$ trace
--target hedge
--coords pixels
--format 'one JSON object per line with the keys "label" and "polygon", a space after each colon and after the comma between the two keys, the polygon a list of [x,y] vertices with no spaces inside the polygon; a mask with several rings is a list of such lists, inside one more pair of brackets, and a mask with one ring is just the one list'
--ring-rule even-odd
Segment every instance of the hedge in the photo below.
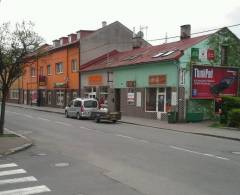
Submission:
{"label": "hedge", "polygon": [[220,122],[226,124],[228,123],[228,115],[229,111],[233,110],[231,109],[239,108],[240,110],[240,97],[236,97],[226,96],[227,97],[222,97],[223,101],[222,108],[222,114],[220,118]]}
{"label": "hedge", "polygon": [[235,127],[236,127],[240,128],[240,108],[236,108],[231,110],[228,112],[228,126]]}

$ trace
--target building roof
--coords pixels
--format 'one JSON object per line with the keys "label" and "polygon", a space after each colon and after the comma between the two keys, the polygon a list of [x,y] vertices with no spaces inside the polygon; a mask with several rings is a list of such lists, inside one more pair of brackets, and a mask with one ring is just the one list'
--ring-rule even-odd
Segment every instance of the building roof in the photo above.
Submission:
{"label": "building roof", "polygon": [[204,35],[198,37],[185,39],[178,41],[170,43],[163,44],[155,46],[150,46],[131,50],[122,52],[118,52],[115,50],[102,56],[91,61],[81,66],[81,71],[85,72],[86,71],[90,71],[102,69],[113,68],[123,66],[153,62],[164,61],[178,60],[183,54],[183,51],[204,40],[210,36],[211,35]]}

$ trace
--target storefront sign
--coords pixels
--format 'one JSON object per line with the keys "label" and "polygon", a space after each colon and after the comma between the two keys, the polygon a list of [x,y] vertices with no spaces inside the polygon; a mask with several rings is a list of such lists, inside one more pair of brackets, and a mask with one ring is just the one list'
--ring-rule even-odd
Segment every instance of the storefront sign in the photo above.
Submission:
{"label": "storefront sign", "polygon": [[234,68],[213,67],[209,66],[193,66],[192,73],[192,98],[207,99],[217,98],[218,97],[222,95],[236,96],[237,95],[238,77],[238,69]]}
{"label": "storefront sign", "polygon": [[126,87],[132,88],[130,87],[136,87],[136,81],[126,81]]}
{"label": "storefront sign", "polygon": [[128,93],[127,99],[128,103],[129,104],[133,104],[135,101],[135,96],[134,98],[135,93]]}
{"label": "storefront sign", "polygon": [[165,85],[166,83],[166,75],[150,75],[149,78],[149,85]]}
{"label": "storefront sign", "polygon": [[88,76],[88,85],[102,85],[103,81],[102,75],[90,75],[92,76]]}

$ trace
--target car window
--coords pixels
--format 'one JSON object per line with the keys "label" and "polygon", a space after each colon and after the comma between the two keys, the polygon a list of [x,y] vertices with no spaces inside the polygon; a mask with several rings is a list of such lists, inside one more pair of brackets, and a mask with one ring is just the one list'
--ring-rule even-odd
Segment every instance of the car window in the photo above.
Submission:
{"label": "car window", "polygon": [[71,101],[68,106],[71,107],[73,105],[73,101]]}
{"label": "car window", "polygon": [[84,107],[87,108],[97,108],[97,101],[91,100],[87,100],[85,101],[84,102]]}
{"label": "car window", "polygon": [[81,101],[78,101],[78,100],[74,102],[74,107],[81,107]]}

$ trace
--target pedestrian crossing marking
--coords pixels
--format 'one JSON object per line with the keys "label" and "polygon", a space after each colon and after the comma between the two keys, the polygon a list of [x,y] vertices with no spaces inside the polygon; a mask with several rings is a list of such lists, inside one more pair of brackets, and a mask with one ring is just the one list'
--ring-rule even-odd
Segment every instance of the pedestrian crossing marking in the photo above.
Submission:
{"label": "pedestrian crossing marking", "polygon": [[0,168],[6,168],[17,167],[18,165],[14,163],[10,163],[8,164],[0,164]]}
{"label": "pedestrian crossing marking", "polygon": [[37,194],[51,191],[47,186],[43,185],[38,185],[35,183],[35,186],[28,186],[24,188],[18,188],[14,189],[14,184],[18,184],[25,185],[23,184],[29,185],[29,182],[36,182],[38,181],[34,176],[30,176],[11,178],[4,178],[4,176],[8,176],[22,174],[27,173],[27,171],[23,169],[13,169],[8,170],[8,168],[18,167],[19,166],[15,163],[10,163],[6,164],[0,164],[0,170],[2,169],[2,171],[0,171],[0,187],[1,186],[7,185],[7,189],[0,191],[0,195],[26,195]]}
{"label": "pedestrian crossing marking", "polygon": [[30,182],[37,181],[37,179],[35,177],[31,176],[27,177],[16,178],[10,179],[0,180],[0,185],[9,184],[22,183],[26,182]]}
{"label": "pedestrian crossing marking", "polygon": [[28,195],[40,193],[46,192],[50,192],[51,191],[47,186],[43,185],[42,186],[38,186],[25,188],[21,188],[12,190],[4,191],[0,191],[0,195]]}
{"label": "pedestrian crossing marking", "polygon": [[20,174],[25,173],[27,172],[23,169],[17,169],[13,170],[5,171],[0,171],[0,176],[4,176],[9,175]]}

